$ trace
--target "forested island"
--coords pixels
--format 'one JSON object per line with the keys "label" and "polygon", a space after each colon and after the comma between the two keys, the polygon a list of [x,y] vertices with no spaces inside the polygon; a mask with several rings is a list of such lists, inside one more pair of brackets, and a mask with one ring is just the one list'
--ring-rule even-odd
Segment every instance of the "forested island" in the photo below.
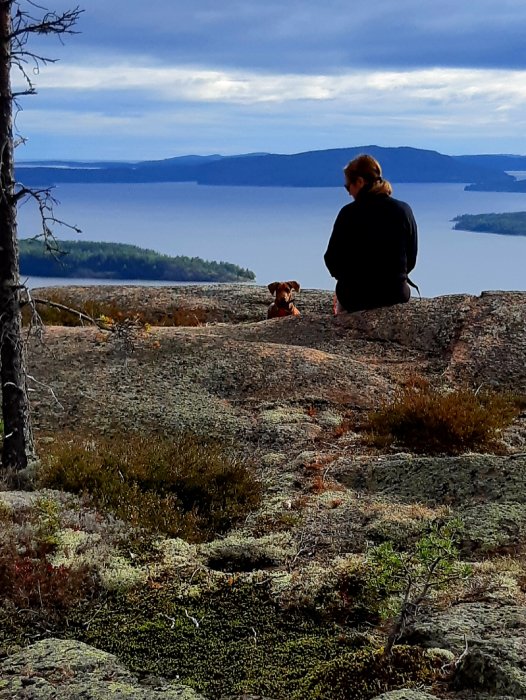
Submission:
{"label": "forested island", "polygon": [[493,233],[503,235],[526,236],[526,212],[512,212],[508,213],[465,214],[456,217],[452,220],[456,223],[453,228],[456,230],[462,230]]}
{"label": "forested island", "polygon": [[60,254],[52,255],[38,239],[21,239],[20,244],[20,264],[21,274],[29,276],[136,280],[152,280],[182,282],[238,282],[254,281],[255,273],[248,269],[226,262],[207,261],[198,257],[177,256],[173,257],[133,245],[117,243],[82,241],[60,241]]}

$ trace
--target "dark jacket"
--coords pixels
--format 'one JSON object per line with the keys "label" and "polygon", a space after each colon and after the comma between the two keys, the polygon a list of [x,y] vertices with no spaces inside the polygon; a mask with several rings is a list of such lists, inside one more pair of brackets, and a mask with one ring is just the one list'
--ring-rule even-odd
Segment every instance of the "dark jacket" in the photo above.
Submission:
{"label": "dark jacket", "polygon": [[348,311],[375,308],[409,301],[410,292],[407,282],[407,275],[415,267],[417,254],[417,226],[410,206],[385,194],[373,194],[362,190],[355,200],[341,209],[337,217],[324,259],[330,274],[337,280],[336,294],[342,306]]}

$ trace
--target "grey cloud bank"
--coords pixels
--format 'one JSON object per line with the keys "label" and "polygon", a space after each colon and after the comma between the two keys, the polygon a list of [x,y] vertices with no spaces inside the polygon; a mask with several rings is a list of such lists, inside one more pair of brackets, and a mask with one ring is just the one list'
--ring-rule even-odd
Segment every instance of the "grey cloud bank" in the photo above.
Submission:
{"label": "grey cloud bank", "polygon": [[[437,3],[408,0],[378,0],[374,3],[350,3],[346,0],[331,0],[321,3],[316,0],[290,0],[286,3],[269,0],[265,2],[229,0],[201,0],[198,4],[178,0],[157,0],[149,5],[135,0],[89,0],[81,24],[82,36],[75,41],[78,50],[116,54],[120,53],[155,57],[160,61],[257,69],[272,69],[313,72],[374,67],[394,68],[439,66],[520,68],[526,66],[526,56],[523,39],[526,27],[526,4],[521,0],[447,0]],[[67,7],[68,3],[60,0],[59,7]]]}
{"label": "grey cloud bank", "polygon": [[[444,0],[440,3],[382,0],[367,4],[353,4],[339,0],[268,1],[204,0],[195,4],[180,0],[157,0],[149,5],[133,0],[86,0],[77,36],[67,38],[65,47],[49,39],[39,39],[33,47],[61,60],[37,76],[38,97],[25,99],[19,125],[29,139],[22,158],[55,158],[146,159],[191,153],[267,151],[288,153],[370,142],[431,148],[447,153],[524,152],[526,113],[526,53],[523,48],[526,25],[526,4],[521,0]],[[49,1],[49,6],[59,11],[72,5],[66,0]]]}

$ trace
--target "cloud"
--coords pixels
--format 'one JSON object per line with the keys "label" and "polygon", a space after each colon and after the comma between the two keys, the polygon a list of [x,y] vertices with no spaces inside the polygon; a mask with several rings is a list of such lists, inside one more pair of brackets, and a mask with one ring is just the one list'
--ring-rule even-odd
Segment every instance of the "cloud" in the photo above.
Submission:
{"label": "cloud", "polygon": [[[105,64],[88,66],[60,64],[48,67],[39,77],[39,97],[29,103],[19,118],[19,128],[36,138],[54,138],[53,144],[72,143],[75,138],[98,139],[85,150],[102,159],[109,147],[114,157],[137,159],[195,152],[235,153],[258,150],[288,152],[378,142],[388,145],[410,144],[441,149],[440,144],[459,144],[449,151],[467,152],[471,141],[492,138],[492,145],[512,131],[517,142],[526,124],[526,71],[439,69],[403,71],[353,71],[337,75],[276,74],[233,70],[205,70],[194,67],[117,64]],[[478,146],[478,152],[494,150]]]}
{"label": "cloud", "polygon": [[164,101],[213,102],[248,104],[271,102],[283,104],[293,101],[337,101],[357,105],[365,99],[383,99],[388,94],[393,105],[407,100],[449,104],[478,100],[497,105],[520,106],[526,102],[526,69],[514,71],[434,68],[426,70],[387,71],[363,70],[351,71],[337,75],[264,73],[235,70],[215,70],[176,66],[138,66],[131,63],[110,65],[106,63],[100,65],[54,65],[47,68],[38,79],[38,89],[71,92],[86,91],[115,94],[120,92],[149,93]]}
{"label": "cloud", "polygon": [[[231,68],[289,71],[312,73],[354,68],[400,68],[442,66],[501,68],[526,68],[523,34],[526,23],[526,4],[521,0],[441,0],[440,4],[417,0],[377,0],[373,3],[351,3],[347,0],[289,0],[285,3],[280,0],[202,0],[198,3],[157,0],[153,6],[131,0],[91,0],[79,23],[80,36],[68,38],[64,56],[81,51],[88,61],[99,53],[117,55],[133,53],[165,62]],[[59,0],[58,7],[69,7],[67,0]]]}
{"label": "cloud", "polygon": [[[45,152],[44,135],[51,150],[48,157],[66,157],[66,148],[99,152],[92,157],[105,157],[105,148],[125,158],[159,157],[188,152],[293,151],[371,143],[420,145],[450,152],[524,151],[520,141],[526,120],[526,58],[523,35],[526,24],[525,0],[446,0],[429,4],[418,0],[384,0],[351,4],[346,0],[265,0],[201,0],[197,3],[159,0],[149,5],[132,0],[89,0],[79,23],[80,35],[67,38],[64,46],[52,37],[32,37],[31,49],[60,60],[35,76],[39,96],[25,102],[19,121],[41,153]],[[70,0],[52,0],[54,10],[70,8]]]}

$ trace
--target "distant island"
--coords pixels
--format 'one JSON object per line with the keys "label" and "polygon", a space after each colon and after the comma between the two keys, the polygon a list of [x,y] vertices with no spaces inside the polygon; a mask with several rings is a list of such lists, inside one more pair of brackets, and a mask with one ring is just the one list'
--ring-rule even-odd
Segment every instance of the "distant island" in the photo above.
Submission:
{"label": "distant island", "polygon": [[509,213],[465,214],[457,216],[452,220],[456,223],[453,228],[456,230],[463,230],[479,232],[485,232],[505,235],[522,236],[526,236],[526,212],[513,212]]}
{"label": "distant island", "polygon": [[526,179],[515,179],[508,182],[479,182],[468,185],[464,188],[467,191],[478,191],[501,192],[509,192],[522,193],[526,192]]}
{"label": "distant island", "polygon": [[255,280],[255,272],[227,262],[206,261],[198,257],[177,256],[172,257],[133,245],[126,244],[84,241],[59,241],[61,252],[57,258],[47,251],[41,241],[33,239],[21,239],[19,243],[20,249],[20,267],[22,275],[48,277],[142,280],[185,282],[246,282]]}
{"label": "distant island", "polygon": [[383,147],[369,144],[359,146],[302,152],[293,154],[252,153],[232,156],[213,155],[203,156],[183,156],[153,161],[129,162],[103,162],[49,161],[17,162],[16,179],[27,186],[51,186],[61,183],[134,183],[189,182],[207,186],[308,187],[340,187],[343,182],[343,166],[360,153],[368,152],[380,161],[386,178],[395,183],[460,183],[474,189],[512,191],[517,185],[517,179],[506,171],[526,171],[526,156],[487,155],[475,156],[450,156],[431,150],[408,147]]}
{"label": "distant island", "polygon": [[465,187],[465,191],[497,191],[521,193],[526,192],[526,179],[524,179],[526,172],[526,156],[521,155],[501,154],[490,154],[486,155],[475,155],[455,156],[467,165],[482,166],[505,171],[513,177],[505,181],[501,180],[500,182],[483,179],[479,179]]}

